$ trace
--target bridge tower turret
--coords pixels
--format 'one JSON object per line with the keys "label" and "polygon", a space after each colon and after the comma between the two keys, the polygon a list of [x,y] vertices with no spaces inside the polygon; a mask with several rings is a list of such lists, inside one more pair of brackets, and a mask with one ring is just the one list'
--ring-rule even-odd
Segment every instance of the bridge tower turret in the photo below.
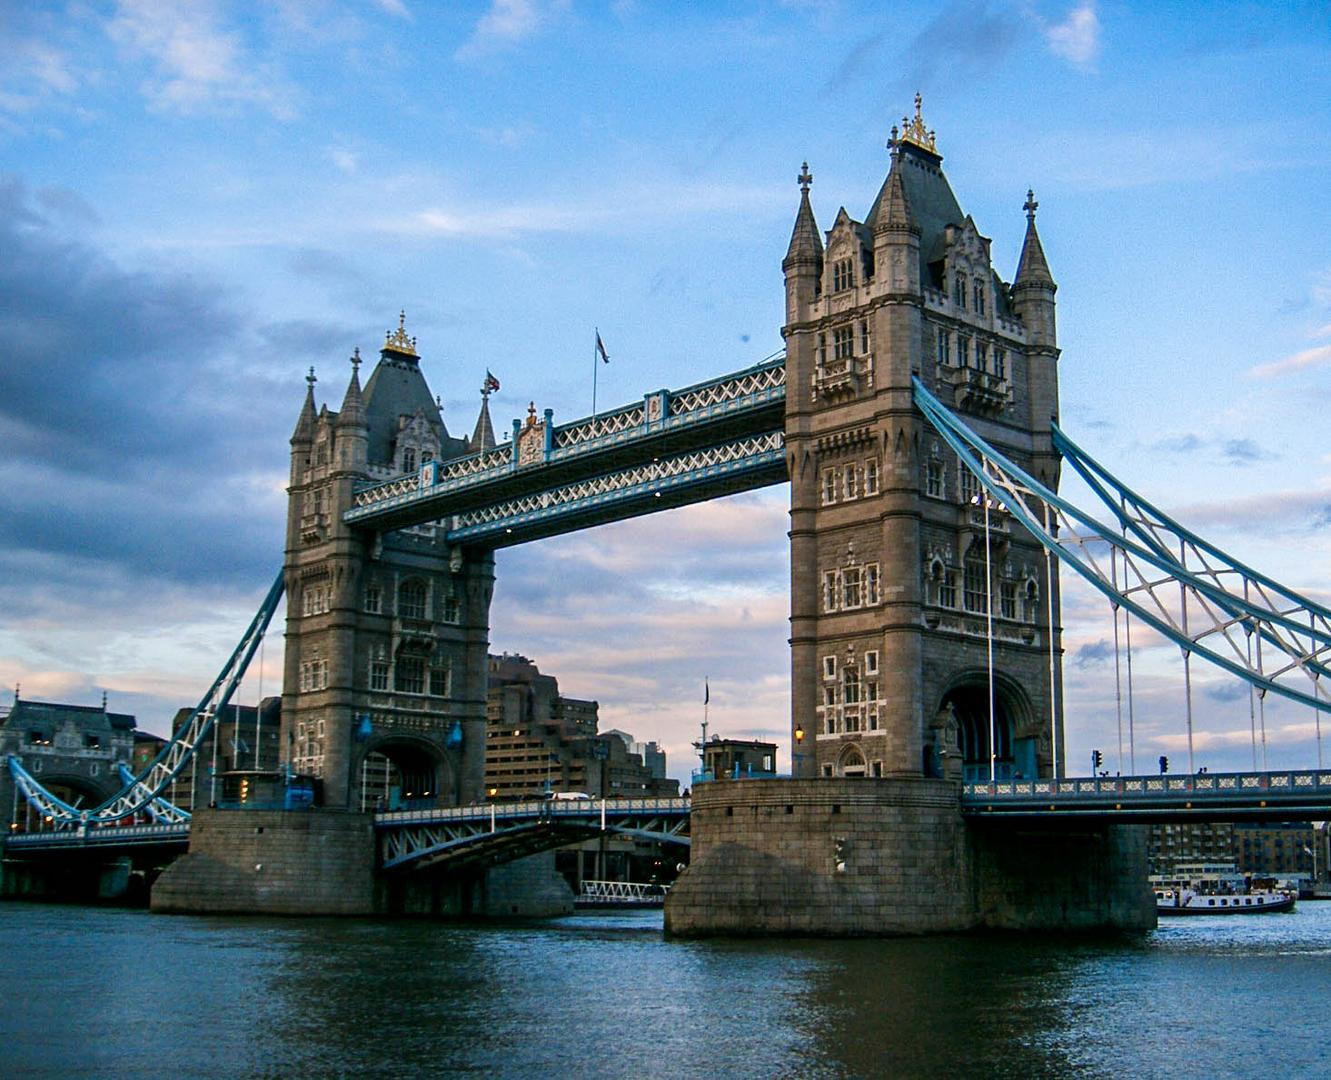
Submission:
{"label": "bridge tower turret", "polygon": [[359,381],[360,350],[351,357],[353,370],[339,411],[315,410],[313,375],[293,440],[286,558],[287,616],[282,723],[283,758],[298,772],[320,778],[324,805],[359,809],[407,800],[452,806],[480,797],[484,766],[484,724],[488,614],[493,585],[493,556],[449,547],[442,529],[430,524],[381,535],[353,529],[342,520],[365,481],[413,477],[436,461],[468,453],[467,439],[450,437],[421,371],[414,339],[406,335],[403,316],[396,332],[389,334],[365,389]]}
{"label": "bridge tower turret", "polygon": [[[1031,215],[1017,285],[1011,289],[991,269],[990,243],[959,205],[942,170],[935,134],[923,124],[919,95],[914,115],[892,131],[889,172],[863,224],[841,209],[823,247],[817,241],[805,178],[790,251],[784,263],[787,299],[787,451],[791,480],[792,728],[805,732],[794,770],[801,776],[990,776],[1048,774],[1054,724],[1061,724],[1057,663],[1051,664],[1048,589],[1053,591],[1057,643],[1057,574],[1047,570],[1040,548],[992,501],[987,508],[979,485],[912,406],[914,376],[1018,462],[1058,480],[1047,425],[1058,403],[1052,283]],[[809,287],[815,256],[819,257],[817,286]]]}

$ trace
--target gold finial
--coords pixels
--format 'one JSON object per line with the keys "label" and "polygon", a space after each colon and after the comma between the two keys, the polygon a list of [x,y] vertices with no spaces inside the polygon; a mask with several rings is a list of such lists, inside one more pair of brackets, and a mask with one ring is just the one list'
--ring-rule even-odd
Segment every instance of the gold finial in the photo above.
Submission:
{"label": "gold finial", "polygon": [[405,331],[405,311],[401,310],[399,320],[399,328],[394,332],[386,332],[385,350],[417,358],[416,338],[408,336]]}
{"label": "gold finial", "polygon": [[358,346],[356,346],[350,359],[354,373],[358,374],[358,370],[362,361]]}
{"label": "gold finial", "polygon": [[915,113],[913,120],[903,117],[900,141],[914,144],[932,153],[937,154],[935,131],[925,128],[921,113],[922,99],[921,94],[917,92],[914,99]]}
{"label": "gold finial", "polygon": [[1027,198],[1023,208],[1027,213],[1028,221],[1033,224],[1038,204],[1034,197],[1033,189],[1028,189]]}
{"label": "gold finial", "polygon": [[807,160],[803,164],[801,173],[797,178],[797,182],[804,194],[808,194],[808,190],[814,179],[813,175],[809,171]]}
{"label": "gold finial", "polygon": [[529,403],[528,415],[526,423],[528,427],[534,427],[537,423],[536,411],[534,401]]}

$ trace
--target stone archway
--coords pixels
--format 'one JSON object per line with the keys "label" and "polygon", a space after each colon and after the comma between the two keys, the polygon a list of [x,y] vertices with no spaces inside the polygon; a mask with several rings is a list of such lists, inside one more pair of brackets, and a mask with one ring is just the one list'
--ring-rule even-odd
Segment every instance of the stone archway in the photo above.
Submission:
{"label": "stone archway", "polygon": [[994,682],[992,725],[990,714],[990,692],[987,673],[971,672],[957,679],[943,695],[939,705],[939,712],[950,712],[955,717],[958,747],[962,763],[962,777],[967,783],[987,782],[991,775],[991,729],[993,748],[992,775],[999,782],[1034,775],[1034,763],[1026,752],[1028,740],[1017,739],[1017,732],[1027,727],[1029,706],[1021,689],[1007,679],[996,675]]}
{"label": "stone archway", "polygon": [[354,805],[363,810],[393,810],[451,805],[456,799],[456,770],[438,743],[417,737],[389,735],[368,744],[357,768],[355,783],[358,793]]}

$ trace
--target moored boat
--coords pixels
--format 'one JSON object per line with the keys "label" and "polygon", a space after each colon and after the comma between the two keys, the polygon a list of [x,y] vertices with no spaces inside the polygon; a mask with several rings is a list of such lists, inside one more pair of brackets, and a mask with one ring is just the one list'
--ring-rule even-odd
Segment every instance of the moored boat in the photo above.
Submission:
{"label": "moored boat", "polygon": [[1293,910],[1297,893],[1257,883],[1237,871],[1233,864],[1198,864],[1179,864],[1173,875],[1153,875],[1151,879],[1158,915],[1225,915],[1271,913]]}

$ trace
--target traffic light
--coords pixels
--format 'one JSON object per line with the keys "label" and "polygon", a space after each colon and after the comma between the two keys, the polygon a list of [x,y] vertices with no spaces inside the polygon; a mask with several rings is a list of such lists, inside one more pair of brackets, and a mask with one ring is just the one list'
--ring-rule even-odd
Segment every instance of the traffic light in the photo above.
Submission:
{"label": "traffic light", "polygon": [[1098,772],[1102,764],[1103,758],[1102,752],[1098,749],[1094,749],[1092,752],[1092,758],[1093,772]]}
{"label": "traffic light", "polygon": [[1159,758],[1159,769],[1161,774],[1167,773],[1169,768],[1169,761],[1167,755],[1161,755]]}

